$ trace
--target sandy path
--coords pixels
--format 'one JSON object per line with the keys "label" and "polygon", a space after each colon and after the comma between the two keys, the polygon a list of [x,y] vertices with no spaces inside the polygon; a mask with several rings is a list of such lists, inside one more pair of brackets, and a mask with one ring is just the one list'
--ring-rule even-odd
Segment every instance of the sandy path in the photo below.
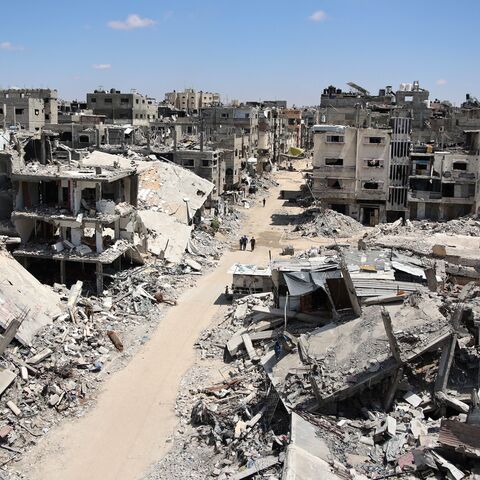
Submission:
{"label": "sandy path", "polygon": [[[254,252],[229,251],[223,256],[217,268],[199,280],[197,287],[185,292],[180,298],[177,306],[171,309],[160,323],[152,337],[124,369],[116,373],[106,382],[95,407],[81,419],[65,423],[48,434],[16,467],[31,480],[134,480],[140,478],[151,463],[159,460],[167,451],[171,444],[165,441],[174,431],[178,421],[173,412],[179,382],[186,371],[195,361],[195,351],[193,345],[202,330],[208,327],[220,307],[214,304],[232,278],[226,273],[234,262],[267,264],[269,250],[276,254],[281,243],[292,243],[281,240],[284,227],[270,225],[272,213],[282,208],[283,201],[278,199],[279,187],[273,189],[265,207],[257,206],[246,211],[248,216],[244,224],[244,234],[257,236],[257,248]],[[278,177],[281,184],[300,181],[300,174],[281,172]]]}

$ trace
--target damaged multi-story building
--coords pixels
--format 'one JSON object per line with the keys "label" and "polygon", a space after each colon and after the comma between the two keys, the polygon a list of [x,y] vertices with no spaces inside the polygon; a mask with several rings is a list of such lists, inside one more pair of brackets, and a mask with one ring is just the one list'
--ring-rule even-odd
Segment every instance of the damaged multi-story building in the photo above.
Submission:
{"label": "damaged multi-story building", "polygon": [[210,198],[214,202],[219,199],[225,189],[226,181],[226,158],[229,158],[226,151],[219,149],[207,149],[203,147],[199,149],[174,149],[173,151],[163,154],[164,157],[178,165],[193,172],[200,177],[209,181],[215,186]]}
{"label": "damaged multi-story building", "polygon": [[238,107],[215,107],[202,109],[200,114],[201,128],[201,135],[204,135],[205,140],[214,148],[225,150],[228,154],[226,158],[226,171],[225,176],[227,189],[240,184],[242,165],[248,161],[248,158],[255,156],[258,145],[259,129],[259,111],[256,107],[240,106]]}
{"label": "damaged multi-story building", "polygon": [[134,208],[137,200],[138,176],[134,168],[85,167],[80,163],[60,164],[21,163],[12,169],[11,178],[14,195],[14,204],[11,219],[21,239],[21,245],[12,253],[26,268],[47,283],[59,282],[67,285],[78,279],[96,277],[95,287],[97,292],[103,291],[104,274],[120,269],[122,261],[128,263],[134,260],[132,250],[135,227]]}
{"label": "damaged multi-story building", "polygon": [[129,93],[122,92],[113,88],[109,91],[103,90],[96,90],[92,93],[87,93],[87,108],[92,111],[95,115],[105,115],[107,123],[123,125],[124,124],[148,126],[150,122],[158,118],[158,106],[155,99],[141,94],[134,90]]}
{"label": "damaged multi-story building", "polygon": [[464,144],[446,149],[435,150],[431,145],[423,146],[414,146],[411,155],[411,174],[409,182],[410,189],[408,199],[410,218],[417,219],[448,220],[472,213],[476,213],[478,209],[478,189],[477,185],[480,171],[480,130],[468,130],[464,132]]}
{"label": "damaged multi-story building", "polygon": [[348,127],[336,125],[318,125],[313,128],[314,139],[313,178],[313,193],[325,206],[357,219],[367,225],[373,225],[386,220],[387,212],[387,199],[389,180],[391,131],[386,129],[362,128]]}
{"label": "damaged multi-story building", "polygon": [[166,92],[165,96],[165,102],[180,110],[183,110],[189,112],[197,112],[202,108],[221,105],[221,101],[220,94],[211,92],[197,91],[191,88],[181,91]]}
{"label": "damaged multi-story building", "polygon": [[478,208],[478,181],[480,169],[479,151],[480,145],[480,130],[465,130],[463,143],[440,149],[433,145],[411,144],[411,119],[408,115],[391,118],[391,129],[360,128],[337,125],[317,125],[312,129],[315,143],[313,166],[313,192],[326,206],[356,219],[367,225],[374,225],[380,222],[393,221],[399,218],[448,220],[476,212]]}
{"label": "damaged multi-story building", "polygon": [[50,89],[22,89],[12,88],[10,89],[0,90],[0,123],[5,128],[12,128],[16,130],[25,130],[32,133],[37,132],[47,123],[58,124],[58,95],[56,90]]}

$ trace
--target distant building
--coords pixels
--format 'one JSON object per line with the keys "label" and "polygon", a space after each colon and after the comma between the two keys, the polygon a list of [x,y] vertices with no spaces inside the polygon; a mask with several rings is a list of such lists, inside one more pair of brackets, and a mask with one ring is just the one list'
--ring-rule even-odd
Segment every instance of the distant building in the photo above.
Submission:
{"label": "distant building", "polygon": [[434,152],[432,146],[415,147],[411,153],[411,161],[412,169],[410,179],[408,201],[410,213],[410,218],[417,219],[448,220],[472,213],[476,213],[478,209],[478,195],[476,191],[480,168],[480,130],[465,131],[465,141],[464,145]]}
{"label": "distant building", "polygon": [[7,128],[14,128],[31,132],[39,131],[45,123],[58,123],[58,98],[56,90],[48,89],[8,89],[4,90],[0,90],[0,123]]}
{"label": "distant building", "polygon": [[166,93],[165,96],[165,101],[181,110],[191,112],[198,111],[202,108],[213,106],[217,106],[221,104],[220,95],[219,93],[205,92],[192,89],[186,89],[182,92],[175,91]]}
{"label": "distant building", "polygon": [[118,90],[112,89],[109,91],[96,90],[92,93],[87,93],[87,108],[92,111],[95,115],[105,115],[107,123],[116,124],[127,124],[135,126],[148,125],[152,121],[156,120],[158,116],[158,106],[156,100],[133,91],[129,93],[123,93]]}

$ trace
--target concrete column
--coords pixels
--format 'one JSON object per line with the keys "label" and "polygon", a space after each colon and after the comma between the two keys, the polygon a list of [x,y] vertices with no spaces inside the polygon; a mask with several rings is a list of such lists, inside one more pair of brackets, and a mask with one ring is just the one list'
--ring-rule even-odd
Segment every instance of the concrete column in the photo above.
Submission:
{"label": "concrete column", "polygon": [[115,237],[114,239],[115,241],[119,239],[120,237],[120,219],[119,219],[114,222],[114,233]]}
{"label": "concrete column", "polygon": [[71,243],[76,246],[80,246],[83,233],[83,229],[79,228],[71,228]]}
{"label": "concrete column", "polygon": [[100,201],[101,200],[102,192],[101,187],[101,183],[97,183],[95,187],[95,197],[96,201]]}
{"label": "concrete column", "polygon": [[425,218],[425,210],[426,204],[424,203],[419,202],[418,204],[417,202],[417,219],[419,219],[420,220]]}
{"label": "concrete column", "polygon": [[103,264],[99,262],[97,262],[96,267],[96,280],[97,294],[100,295],[103,291]]}
{"label": "concrete column", "polygon": [[82,190],[74,181],[73,186],[73,212],[76,216],[79,213],[81,204],[81,192]]}
{"label": "concrete column", "polygon": [[124,195],[124,201],[130,203],[131,195],[131,177],[127,177],[122,180],[123,181]]}
{"label": "concrete column", "polygon": [[103,235],[102,237],[103,231],[103,226],[100,224],[96,224],[95,227],[96,248],[97,253],[102,253],[103,251]]}
{"label": "concrete column", "polygon": [[66,283],[66,264],[65,260],[60,260],[60,283],[65,285]]}

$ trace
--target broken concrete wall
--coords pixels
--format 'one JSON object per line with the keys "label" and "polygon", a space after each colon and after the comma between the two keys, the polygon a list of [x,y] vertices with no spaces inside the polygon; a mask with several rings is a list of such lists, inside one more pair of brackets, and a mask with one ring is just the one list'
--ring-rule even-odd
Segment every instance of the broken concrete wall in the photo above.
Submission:
{"label": "broken concrete wall", "polygon": [[9,254],[4,251],[0,251],[0,292],[0,324],[4,329],[9,322],[23,311],[28,311],[28,316],[17,331],[16,338],[23,343],[28,345],[37,331],[44,326],[52,322],[54,317],[60,314],[60,298],[48,287],[42,284],[26,270]]}

